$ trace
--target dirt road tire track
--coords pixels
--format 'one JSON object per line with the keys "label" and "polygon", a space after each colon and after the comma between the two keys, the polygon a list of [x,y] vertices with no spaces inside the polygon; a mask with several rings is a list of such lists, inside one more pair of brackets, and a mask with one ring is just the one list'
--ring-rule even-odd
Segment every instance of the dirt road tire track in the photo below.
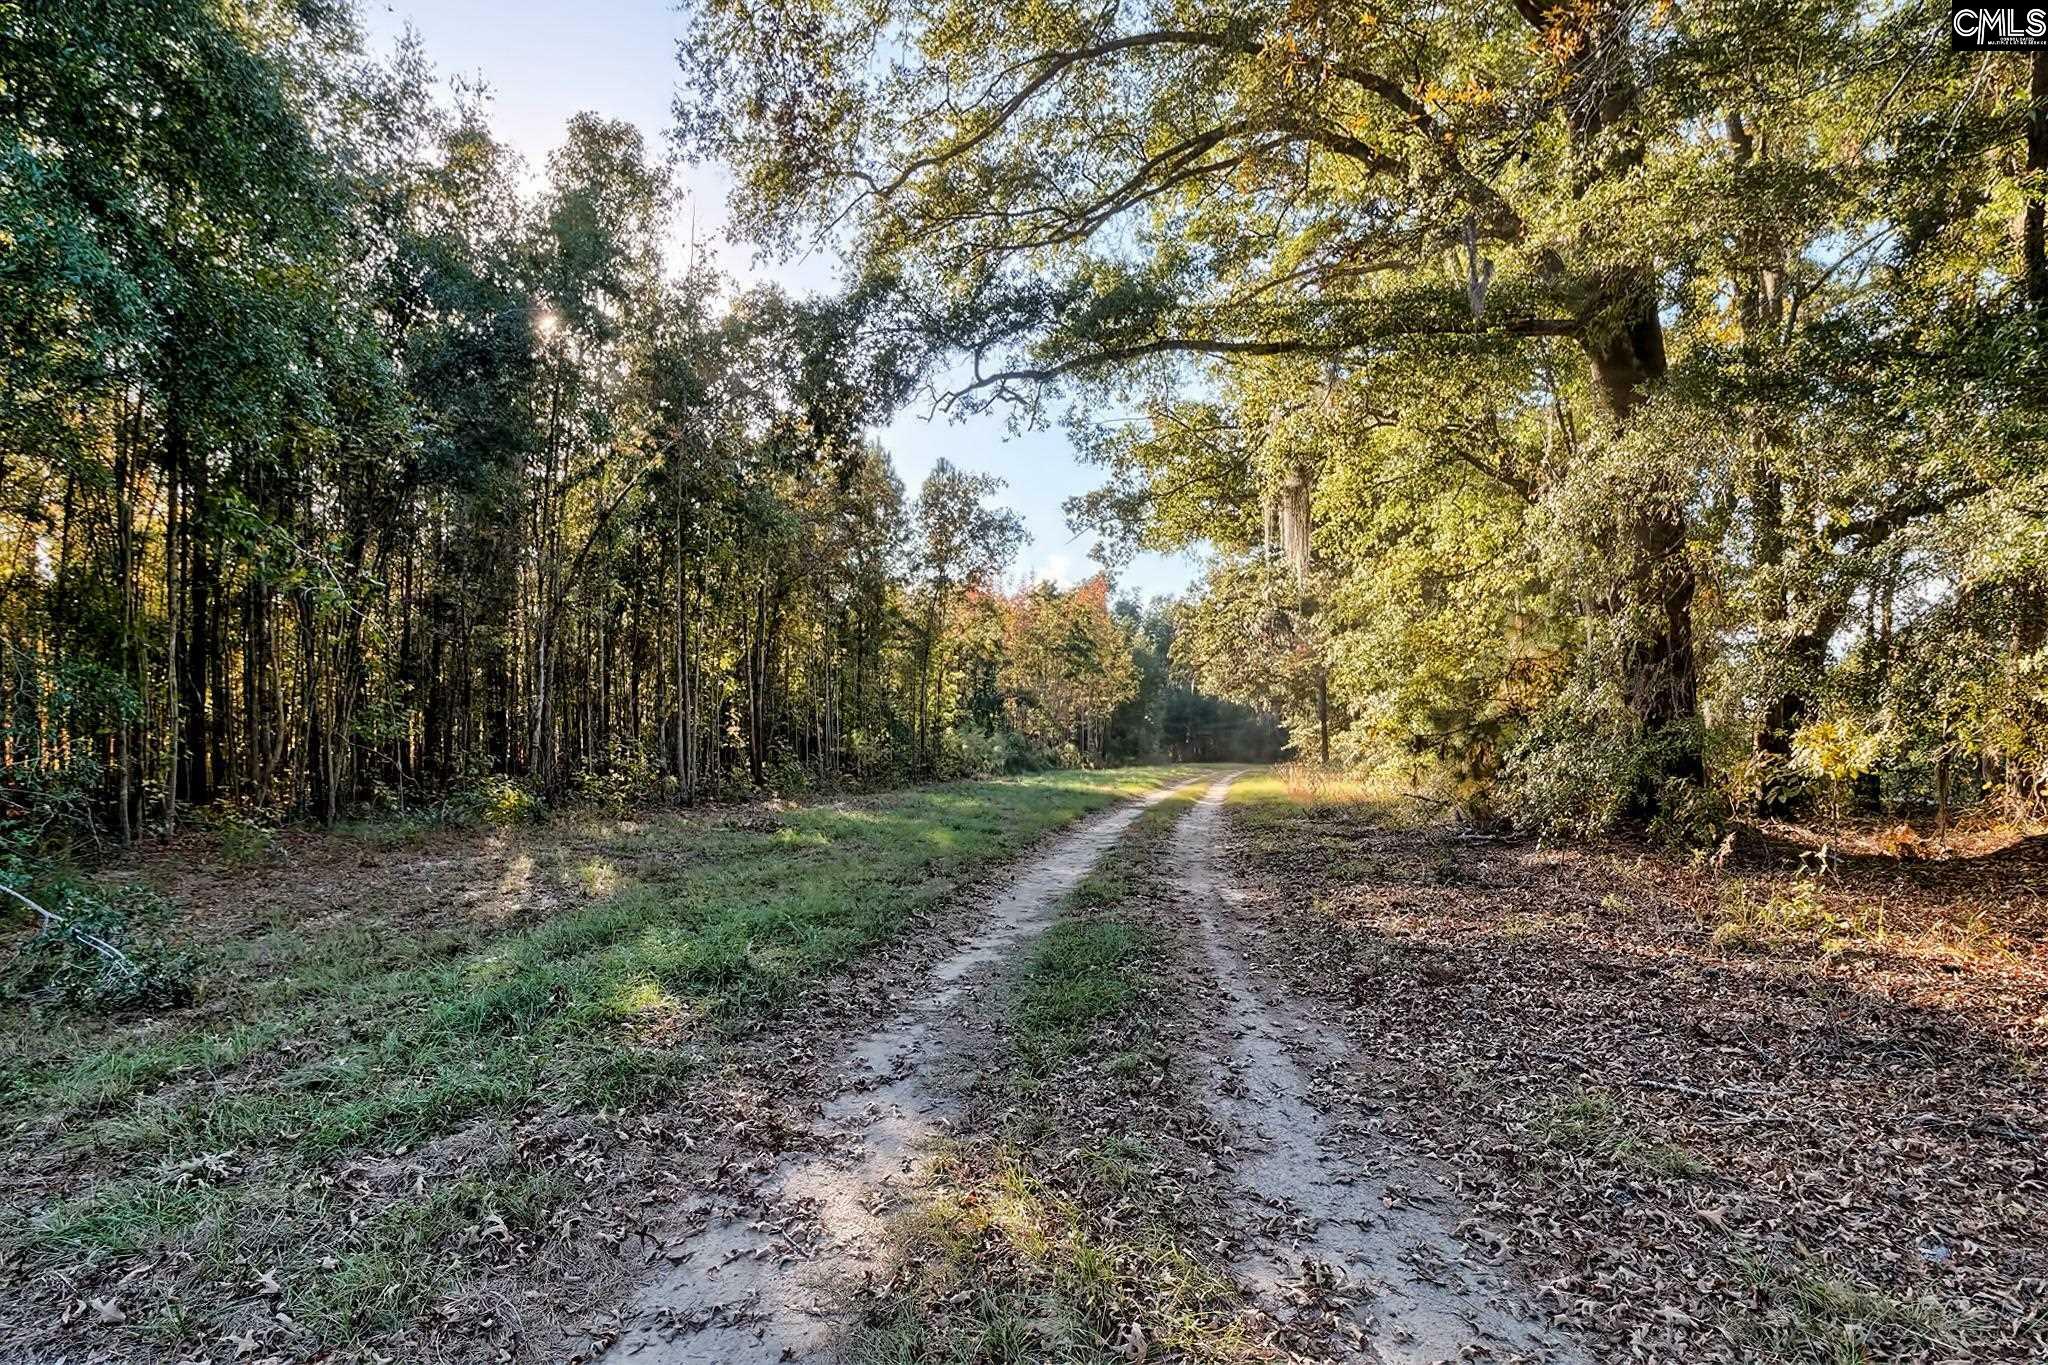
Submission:
{"label": "dirt road tire track", "polygon": [[1016,866],[989,902],[981,929],[931,969],[917,1001],[839,1051],[807,1137],[792,1150],[753,1159],[736,1191],[729,1180],[695,1194],[664,1221],[691,1231],[671,1244],[674,1264],[637,1295],[622,1335],[601,1359],[609,1365],[752,1365],[829,1360],[858,1313],[865,1284],[886,1270],[888,1214],[916,1182],[918,1147],[945,1130],[961,1107],[948,1064],[967,1053],[974,1022],[969,998],[986,991],[1005,959],[1052,923],[1061,900],[1116,843],[1143,811],[1204,777],[1146,794],[1086,820]]}
{"label": "dirt road tire track", "polygon": [[1336,1300],[1341,1306],[1326,1325],[1338,1359],[1379,1361],[1387,1365],[1431,1365],[1444,1361],[1581,1363],[1590,1357],[1549,1328],[1507,1273],[1477,1262],[1471,1248],[1456,1236],[1455,1199],[1411,1155],[1331,1114],[1312,1078],[1333,1076],[1344,1064],[1339,1044],[1283,992],[1263,987],[1242,944],[1249,900],[1221,856],[1229,778],[1216,781],[1173,832],[1174,859],[1216,991],[1209,1013],[1219,1024],[1200,1062],[1210,1068],[1204,1084],[1213,1114],[1239,1136],[1233,1212],[1246,1235],[1233,1270],[1255,1302],[1283,1323],[1303,1305]]}

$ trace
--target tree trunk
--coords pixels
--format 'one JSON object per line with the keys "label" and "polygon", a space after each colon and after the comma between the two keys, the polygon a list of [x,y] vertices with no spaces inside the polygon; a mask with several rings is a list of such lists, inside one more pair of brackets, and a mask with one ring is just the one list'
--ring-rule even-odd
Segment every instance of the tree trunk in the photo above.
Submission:
{"label": "tree trunk", "polygon": [[1317,681],[1317,699],[1320,751],[1320,760],[1323,766],[1328,767],[1330,760],[1329,680],[1327,669],[1318,670]]}
{"label": "tree trunk", "polygon": [[[1696,782],[1705,776],[1697,734],[1687,733],[1698,712],[1697,671],[1692,615],[1698,584],[1687,550],[1687,525],[1680,501],[1683,491],[1659,489],[1650,505],[1629,509],[1622,531],[1633,559],[1617,605],[1624,615],[1627,638],[1622,662],[1625,696],[1648,738],[1659,746],[1658,768],[1646,776],[1651,784],[1664,777]],[[1666,361],[1661,324],[1647,280],[1629,287],[1619,324],[1604,335],[1589,335],[1586,346],[1598,390],[1616,432],[1627,430],[1646,388],[1666,374]],[[1654,809],[1656,792],[1638,792],[1638,803]]]}
{"label": "tree trunk", "polygon": [[167,442],[167,480],[169,484],[164,536],[165,556],[165,601],[167,624],[165,706],[164,731],[167,749],[161,800],[165,835],[175,834],[179,741],[179,695],[178,658],[180,650],[178,560],[178,526],[180,510],[180,489],[184,447],[182,426],[173,412]]}
{"label": "tree trunk", "polygon": [[2030,54],[2028,88],[2030,104],[2027,121],[2025,165],[2030,182],[2022,213],[2021,230],[2022,273],[2026,297],[2034,307],[2048,309],[2048,50],[2036,50]]}
{"label": "tree trunk", "polygon": [[[128,486],[129,449],[123,423],[115,438],[118,443],[114,471],[120,610],[120,651],[121,675],[124,683],[133,683],[135,676],[133,656],[132,533],[132,508]],[[120,840],[124,847],[133,843],[131,800],[132,723],[124,714],[117,724],[115,747]],[[138,700],[143,690],[137,687]]]}

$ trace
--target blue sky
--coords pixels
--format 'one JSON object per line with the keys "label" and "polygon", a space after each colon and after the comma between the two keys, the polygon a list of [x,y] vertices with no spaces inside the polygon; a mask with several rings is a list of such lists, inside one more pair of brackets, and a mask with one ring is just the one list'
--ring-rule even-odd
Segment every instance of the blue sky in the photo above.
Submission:
{"label": "blue sky", "polygon": [[[480,78],[492,90],[495,130],[538,172],[571,116],[585,110],[635,122],[656,148],[666,139],[676,78],[674,51],[683,29],[668,0],[591,0],[573,5],[551,0],[362,0],[362,16],[373,51],[385,51],[408,25],[417,29],[438,75]],[[1010,434],[1000,411],[957,423],[912,406],[879,435],[913,493],[937,458],[1008,479],[1005,501],[1022,516],[1033,538],[1020,563],[1020,574],[1072,583],[1096,571],[1088,556],[1090,537],[1073,535],[1065,524],[1062,501],[1093,486],[1097,472],[1079,463],[1060,430]],[[684,168],[689,207],[679,215],[675,256],[680,262],[691,234],[711,247],[726,270],[745,281],[772,280],[797,293],[830,288],[835,284],[835,262],[819,254],[790,264],[757,259],[749,247],[722,242],[724,182],[714,171]],[[1119,575],[1119,589],[1143,596],[1184,590],[1199,570],[1193,557],[1145,555]]]}

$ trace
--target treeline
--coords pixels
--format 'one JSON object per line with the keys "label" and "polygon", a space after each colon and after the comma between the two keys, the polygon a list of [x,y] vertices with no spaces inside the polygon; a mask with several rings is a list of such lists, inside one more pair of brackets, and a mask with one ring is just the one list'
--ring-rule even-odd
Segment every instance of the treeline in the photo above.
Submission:
{"label": "treeline", "polygon": [[958,402],[1042,401],[1064,384],[1107,475],[1072,511],[1114,545],[1213,544],[1225,552],[1185,630],[1187,656],[1208,687],[1284,711],[1308,751],[1445,783],[1462,803],[1573,831],[1639,818],[1706,834],[1729,810],[1950,809],[1973,800],[2041,814],[2048,784],[2048,53],[1951,51],[1946,0],[1677,5],[1626,0],[1484,0],[1426,7],[1274,1],[1109,7],[883,3],[822,12],[809,4],[698,0],[681,107],[694,150],[738,167],[734,209],[764,239],[851,220],[868,278],[895,281],[921,324],[973,356]]}
{"label": "treeline", "polygon": [[991,481],[941,463],[912,498],[866,433],[905,395],[904,349],[862,326],[862,297],[802,303],[765,289],[734,297],[701,265],[676,278],[663,263],[676,194],[666,162],[630,125],[578,116],[534,188],[474,97],[440,103],[419,50],[367,60],[344,12],[258,0],[61,0],[7,12],[0,62],[0,760],[8,815],[79,822],[123,838],[175,824],[181,806],[217,801],[329,819],[366,804],[413,805],[495,776],[547,797],[692,798],[737,787],[892,781],[977,767],[1255,751],[1274,744],[1271,724],[1200,697],[1165,661],[1166,619],[1112,608],[1106,583],[1003,594],[1022,536]]}

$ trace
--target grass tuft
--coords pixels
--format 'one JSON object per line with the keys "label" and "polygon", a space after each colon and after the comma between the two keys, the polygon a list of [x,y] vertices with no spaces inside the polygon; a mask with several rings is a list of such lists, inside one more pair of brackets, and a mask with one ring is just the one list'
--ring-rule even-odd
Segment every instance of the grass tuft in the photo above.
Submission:
{"label": "grass tuft", "polygon": [[1696,1180],[1711,1174],[1709,1167],[1682,1147],[1645,1135],[1625,1114],[1612,1095],[1602,1090],[1586,1089],[1567,1097],[1537,1119],[1535,1130],[1549,1145],[1560,1150],[1612,1162],[1650,1176],[1673,1180]]}

